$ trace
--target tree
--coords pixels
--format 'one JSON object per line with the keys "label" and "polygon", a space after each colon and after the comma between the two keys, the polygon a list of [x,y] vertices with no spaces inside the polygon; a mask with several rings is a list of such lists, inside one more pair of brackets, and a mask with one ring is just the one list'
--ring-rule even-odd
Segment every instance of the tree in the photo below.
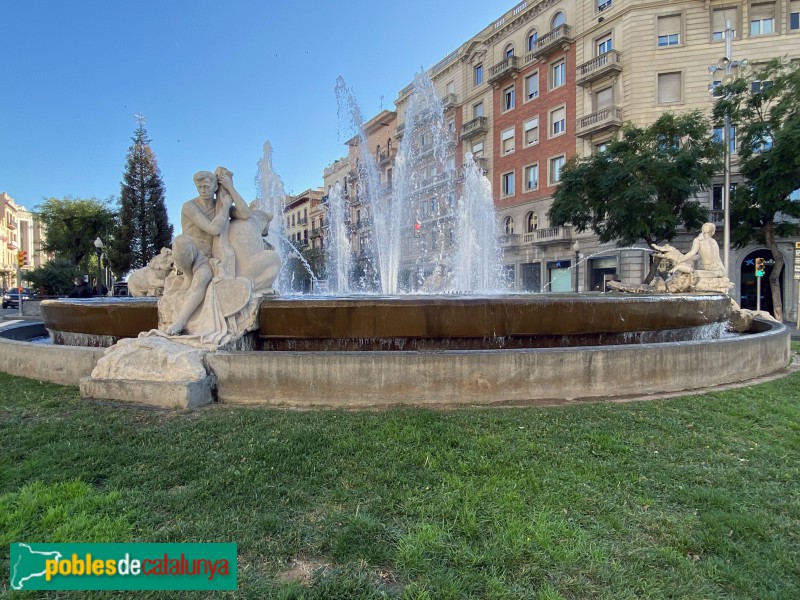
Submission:
{"label": "tree", "polygon": [[[673,240],[679,228],[696,229],[707,219],[707,210],[694,197],[709,186],[713,175],[721,166],[722,146],[709,137],[709,124],[698,110],[678,116],[667,112],[650,126],[643,128],[630,124],[624,127],[621,139],[610,142],[607,149],[584,158],[573,157],[561,170],[561,181],[547,216],[553,226],[570,224],[580,232],[591,229],[603,243],[615,241],[622,247],[631,245],[641,240],[651,244]],[[658,265],[654,262],[644,282],[650,283]]]}
{"label": "tree", "polygon": [[25,276],[34,288],[44,295],[62,295],[68,293],[74,286],[74,278],[80,274],[78,267],[65,258],[56,258],[46,263],[42,266],[25,273]]}
{"label": "tree", "polygon": [[139,123],[127,155],[126,167],[121,186],[120,207],[115,238],[109,248],[109,258],[113,272],[122,273],[145,266],[164,247],[170,247],[172,240],[173,228],[168,219],[163,181],[144,126],[144,119],[138,118]]}
{"label": "tree", "polygon": [[42,242],[41,249],[47,253],[53,253],[55,257],[67,260],[74,266],[83,266],[87,271],[88,262],[95,253],[94,241],[98,236],[105,240],[110,240],[116,213],[109,207],[111,199],[101,201],[94,198],[82,199],[67,197],[60,199],[51,197],[36,207],[36,212],[47,231],[46,239]]}
{"label": "tree", "polygon": [[800,203],[792,201],[791,193],[800,188],[800,65],[789,63],[781,59],[773,59],[761,68],[748,71],[728,84],[719,86],[714,92],[718,97],[714,107],[714,117],[721,121],[727,113],[736,129],[739,146],[739,170],[744,179],[744,184],[737,187],[731,203],[732,241],[738,248],[754,241],[766,245],[771,251],[775,262],[769,279],[775,319],[782,320],[780,280],[784,259],[775,239],[798,235],[798,225],[793,219],[800,218]]}

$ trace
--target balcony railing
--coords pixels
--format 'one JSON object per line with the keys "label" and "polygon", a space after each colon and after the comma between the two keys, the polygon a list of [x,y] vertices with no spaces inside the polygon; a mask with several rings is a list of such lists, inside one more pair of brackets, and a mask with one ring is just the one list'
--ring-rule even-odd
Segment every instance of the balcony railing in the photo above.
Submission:
{"label": "balcony railing", "polygon": [[404,133],[405,124],[403,123],[399,123],[396,128],[396,138],[401,139]]}
{"label": "balcony railing", "polygon": [[486,133],[488,129],[488,121],[486,117],[483,116],[477,117],[463,124],[461,128],[460,135],[461,139],[464,140],[472,138]]}
{"label": "balcony railing", "polygon": [[393,148],[390,150],[385,150],[381,151],[377,157],[377,161],[379,166],[383,166],[391,161],[396,156],[397,152],[397,148]]}
{"label": "balcony railing", "polygon": [[490,69],[488,83],[493,84],[501,80],[506,77],[519,72],[520,69],[519,64],[518,57],[514,56],[510,56],[495,65]]}
{"label": "balcony railing", "polygon": [[7,220],[7,227],[10,229],[17,229],[17,222],[14,218],[10,218],[8,219]]}
{"label": "balcony railing", "polygon": [[[538,39],[536,43],[536,47],[532,54],[537,57],[547,55],[562,44],[567,44],[573,42],[571,26],[563,24],[557,27]],[[526,59],[529,57],[526,54]]]}
{"label": "balcony railing", "polygon": [[442,100],[442,108],[445,112],[454,108],[457,106],[457,95],[453,93],[447,93]]}
{"label": "balcony railing", "polygon": [[724,210],[710,210],[709,213],[710,220],[715,224],[724,224]]}
{"label": "balcony railing", "polygon": [[514,246],[519,244],[520,240],[520,234],[502,234],[499,239],[501,246]]}
{"label": "balcony railing", "polygon": [[321,228],[315,228],[311,230],[310,238],[322,237],[323,233]]}
{"label": "balcony railing", "polygon": [[612,73],[616,73],[622,71],[621,52],[615,50],[611,50],[592,59],[578,66],[576,70],[576,84],[583,86],[589,84],[606,76]]}
{"label": "balcony railing", "polygon": [[577,126],[577,135],[580,137],[587,137],[600,132],[613,128],[618,128],[622,126],[621,112],[621,108],[617,106],[609,106],[599,111],[578,119]]}
{"label": "balcony railing", "polygon": [[571,227],[567,226],[554,227],[539,229],[523,235],[523,244],[544,244],[558,242],[570,241],[571,237]]}

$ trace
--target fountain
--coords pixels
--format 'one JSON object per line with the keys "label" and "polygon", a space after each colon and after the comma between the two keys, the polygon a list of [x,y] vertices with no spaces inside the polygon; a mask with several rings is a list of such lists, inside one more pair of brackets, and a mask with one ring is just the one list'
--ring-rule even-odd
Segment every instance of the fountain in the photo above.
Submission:
{"label": "fountain", "polygon": [[[280,181],[272,170],[269,146],[259,164],[259,199],[247,207],[233,187],[231,174],[223,168],[195,175],[200,196],[186,204],[204,202],[217,234],[209,238],[204,263],[185,225],[170,254],[184,275],[171,274],[163,283],[165,297],[42,302],[44,323],[7,328],[0,335],[0,371],[80,386],[82,395],[174,407],[194,406],[210,402],[296,406],[359,406],[533,403],[676,392],[747,380],[784,369],[790,361],[788,330],[783,325],[756,318],[744,336],[726,333],[732,303],[718,280],[708,289],[700,285],[720,276],[718,266],[705,264],[714,253],[706,228],[696,241],[704,268],[694,272],[692,257],[667,246],[658,252],[675,254],[678,273],[664,285],[684,285],[684,293],[658,293],[651,289],[639,294],[501,294],[495,226],[488,183],[469,155],[465,157],[463,192],[451,213],[460,233],[460,246],[428,248],[442,266],[437,290],[452,293],[397,295],[402,231],[417,217],[421,156],[429,156],[450,195],[455,177],[430,80],[418,76],[406,116],[406,133],[398,155],[394,202],[379,194],[370,154],[365,152],[366,193],[375,222],[374,267],[383,296],[303,297],[270,295],[273,285],[280,285],[279,243],[266,250],[261,239],[269,221],[266,209],[280,213]],[[348,293],[350,267],[341,249],[330,249],[336,290]],[[342,240],[346,214],[340,191],[332,189],[329,222],[335,237]],[[32,347],[26,340],[43,335],[45,326],[57,344]],[[204,187],[214,176],[220,184],[214,197]],[[340,80],[336,93],[351,97]]]}

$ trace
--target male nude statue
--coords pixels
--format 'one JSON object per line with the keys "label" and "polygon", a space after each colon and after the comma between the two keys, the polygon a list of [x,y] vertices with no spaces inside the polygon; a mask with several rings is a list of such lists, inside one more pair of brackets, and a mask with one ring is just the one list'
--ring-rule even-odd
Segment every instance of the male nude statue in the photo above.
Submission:
{"label": "male nude statue", "polygon": [[224,248],[220,248],[220,241],[227,243],[227,234],[231,219],[249,219],[250,209],[233,186],[232,173],[220,166],[215,172],[201,171],[194,175],[194,180],[199,196],[184,203],[181,212],[182,233],[173,240],[172,256],[176,267],[183,273],[184,279],[181,289],[184,299],[180,310],[170,326],[166,330],[167,335],[179,335],[185,328],[190,317],[204,299],[207,288],[214,275],[209,260],[213,258],[224,260]]}
{"label": "male nude statue", "polygon": [[[702,269],[693,271],[700,277],[727,277],[727,273],[721,259],[718,243],[714,240],[715,226],[713,223],[705,223],[702,227],[701,233],[695,239],[689,252],[683,255],[680,264],[686,264],[691,266],[695,258],[699,256]],[[677,268],[673,270],[683,270]]]}

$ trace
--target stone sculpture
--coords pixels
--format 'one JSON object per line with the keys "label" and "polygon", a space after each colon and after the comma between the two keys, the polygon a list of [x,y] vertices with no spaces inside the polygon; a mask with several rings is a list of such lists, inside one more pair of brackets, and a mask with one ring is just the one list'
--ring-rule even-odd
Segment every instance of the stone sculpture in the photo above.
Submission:
{"label": "stone sculpture", "polygon": [[255,316],[260,296],[273,293],[272,285],[279,272],[279,261],[276,253],[265,248],[262,236],[266,233],[272,216],[247,205],[233,186],[232,172],[220,166],[215,172],[200,171],[194,177],[199,196],[184,203],[181,213],[182,233],[175,238],[172,249],[176,272],[166,279],[164,295],[159,303],[159,326],[167,336],[194,336],[201,345],[217,346],[232,341],[255,326]]}
{"label": "stone sculpture", "polygon": [[[230,348],[256,327],[259,303],[265,294],[274,294],[273,285],[280,268],[278,254],[266,246],[263,238],[267,233],[272,214],[257,209],[255,204],[248,206],[234,187],[231,172],[220,166],[215,172],[201,171],[193,176],[199,196],[184,203],[181,213],[182,233],[175,238],[172,249],[163,249],[156,264],[133,274],[132,279],[143,296],[163,286],[163,294],[158,303],[159,329],[140,334],[136,339],[124,340],[108,349],[82,387],[90,395],[113,398],[122,397],[152,404],[187,407],[211,402],[214,386],[213,376],[207,374],[204,359],[206,353],[222,347]],[[174,271],[158,282],[156,277],[168,256],[174,264]]]}
{"label": "stone sculpture", "polygon": [[147,266],[141,268],[133,272],[128,278],[128,289],[131,295],[136,297],[145,296],[159,296],[163,294],[164,284],[166,278],[173,269],[172,249],[166,248],[162,248],[159,254],[152,258]]}
{"label": "stone sculpture", "polygon": [[[727,272],[722,262],[718,244],[714,238],[715,228],[714,223],[704,223],[701,232],[693,241],[692,248],[685,254],[671,245],[652,245],[656,259],[665,259],[674,262],[669,276],[666,280],[656,277],[652,284],[627,285],[619,282],[608,282],[608,287],[615,290],[636,293],[667,292],[671,293],[698,292],[704,291],[708,292],[727,293],[733,285],[727,277]],[[702,269],[696,269],[694,264],[698,258],[700,261]]]}

